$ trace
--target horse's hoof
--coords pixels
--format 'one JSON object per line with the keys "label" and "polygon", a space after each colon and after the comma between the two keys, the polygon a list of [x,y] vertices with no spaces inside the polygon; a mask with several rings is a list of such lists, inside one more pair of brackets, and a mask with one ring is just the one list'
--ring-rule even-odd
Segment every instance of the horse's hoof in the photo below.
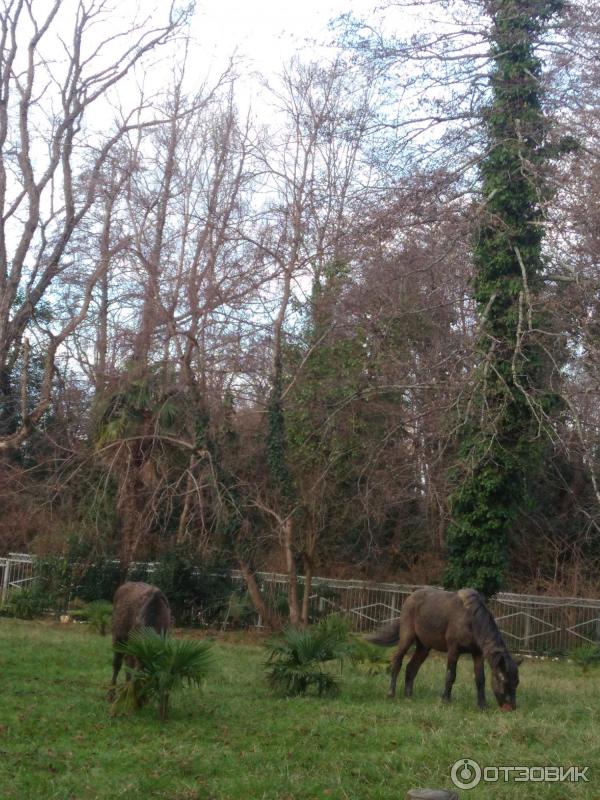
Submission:
{"label": "horse's hoof", "polygon": [[451,698],[447,697],[443,695],[441,698],[442,703],[446,705],[449,705],[451,702]]}
{"label": "horse's hoof", "polygon": [[388,690],[387,696],[386,694],[387,699],[394,699],[395,697],[395,692],[389,691]]}

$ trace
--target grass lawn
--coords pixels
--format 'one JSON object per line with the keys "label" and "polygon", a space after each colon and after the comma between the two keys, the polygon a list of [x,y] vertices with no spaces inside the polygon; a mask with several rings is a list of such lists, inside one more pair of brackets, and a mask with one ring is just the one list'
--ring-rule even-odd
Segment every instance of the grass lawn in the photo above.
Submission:
{"label": "grass lawn", "polygon": [[208,800],[278,798],[285,800],[327,798],[355,800],[403,800],[408,788],[451,788],[450,767],[458,758],[473,758],[482,765],[589,765],[589,783],[532,783],[484,784],[459,794],[461,799],[600,798],[600,674],[564,662],[527,662],[522,666],[517,713],[500,713],[489,689],[490,709],[483,714],[476,709],[471,659],[462,658],[452,706],[442,706],[439,699],[445,672],[442,658],[430,658],[416,679],[414,700],[385,700],[387,675],[369,676],[345,668],[341,695],[333,700],[313,698],[282,699],[271,696],[263,677],[263,647],[232,635],[218,641],[216,672],[202,693],[188,689],[174,698],[170,720],[162,725],[153,706],[128,717],[109,717],[105,694],[111,668],[110,640],[91,633],[85,626],[0,620],[0,800],[143,800]]}

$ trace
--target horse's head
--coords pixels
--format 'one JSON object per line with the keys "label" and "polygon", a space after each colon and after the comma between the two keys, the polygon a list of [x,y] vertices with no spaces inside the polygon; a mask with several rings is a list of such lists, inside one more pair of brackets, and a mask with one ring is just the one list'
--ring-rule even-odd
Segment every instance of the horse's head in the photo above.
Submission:
{"label": "horse's head", "polygon": [[503,711],[512,711],[516,710],[516,692],[519,681],[519,674],[517,662],[512,658],[508,652],[499,652],[493,657],[491,665],[492,669],[492,688],[497,700],[498,704]]}

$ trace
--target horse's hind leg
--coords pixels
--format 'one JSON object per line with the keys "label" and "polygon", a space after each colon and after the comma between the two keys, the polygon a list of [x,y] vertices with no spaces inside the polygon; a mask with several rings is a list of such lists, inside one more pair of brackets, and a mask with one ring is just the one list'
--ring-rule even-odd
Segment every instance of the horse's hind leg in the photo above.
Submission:
{"label": "horse's hind leg", "polygon": [[451,700],[451,696],[452,688],[456,678],[456,671],[459,652],[455,649],[449,649],[447,659],[447,668],[445,686],[442,696],[443,702],[449,703]]}
{"label": "horse's hind leg", "polygon": [[475,680],[477,691],[477,700],[478,706],[482,711],[486,708],[485,683],[485,675],[483,654],[479,653],[480,654],[473,654]]}
{"label": "horse's hind leg", "polygon": [[121,653],[115,652],[113,656],[113,673],[110,688],[108,694],[108,699],[111,703],[114,700],[116,683],[119,672],[120,671],[123,659],[123,654]]}
{"label": "horse's hind leg", "polygon": [[132,656],[126,656],[125,661],[126,668],[125,673],[125,680],[128,682],[132,680],[133,672],[139,668],[138,661]]}
{"label": "horse's hind leg", "polygon": [[401,631],[401,634],[399,646],[392,660],[391,669],[391,675],[390,684],[388,692],[388,698],[394,698],[396,689],[397,678],[401,668],[404,656],[413,643],[414,639],[413,635],[403,637]]}
{"label": "horse's hind leg", "polygon": [[421,666],[426,659],[430,651],[419,642],[417,642],[416,650],[415,651],[405,670],[405,697],[412,697],[414,680]]}

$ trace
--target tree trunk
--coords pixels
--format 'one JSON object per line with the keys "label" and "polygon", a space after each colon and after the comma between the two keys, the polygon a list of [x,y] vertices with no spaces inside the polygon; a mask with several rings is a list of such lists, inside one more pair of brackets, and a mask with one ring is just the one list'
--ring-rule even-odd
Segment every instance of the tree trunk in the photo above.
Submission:
{"label": "tree trunk", "polygon": [[0,436],[9,435],[16,431],[15,404],[12,397],[13,389],[10,374],[8,369],[0,368]]}
{"label": "tree trunk", "polygon": [[188,525],[195,496],[192,476],[192,472],[195,462],[195,456],[191,455],[189,460],[188,467],[188,474],[186,479],[185,496],[183,508],[180,516],[176,540],[178,544],[181,544],[189,538]]}
{"label": "tree trunk", "polygon": [[305,627],[309,622],[310,600],[312,585],[312,558],[305,554],[303,559],[304,577],[305,577],[303,599],[302,597],[301,624]]}
{"label": "tree trunk", "polygon": [[257,612],[266,626],[273,630],[281,629],[281,621],[267,606],[258,586],[253,572],[245,561],[239,560],[240,570],[245,581],[252,602]]}
{"label": "tree trunk", "polygon": [[290,516],[283,522],[282,529],[284,551],[288,576],[288,593],[289,615],[290,623],[296,627],[300,621],[296,562],[292,547],[293,539],[293,523]]}
{"label": "tree trunk", "polygon": [[140,541],[144,536],[144,485],[138,474],[138,467],[129,460],[125,477],[121,486],[118,508],[122,524],[121,529],[119,553],[120,567],[123,579],[125,578],[130,564],[135,558],[139,548]]}

